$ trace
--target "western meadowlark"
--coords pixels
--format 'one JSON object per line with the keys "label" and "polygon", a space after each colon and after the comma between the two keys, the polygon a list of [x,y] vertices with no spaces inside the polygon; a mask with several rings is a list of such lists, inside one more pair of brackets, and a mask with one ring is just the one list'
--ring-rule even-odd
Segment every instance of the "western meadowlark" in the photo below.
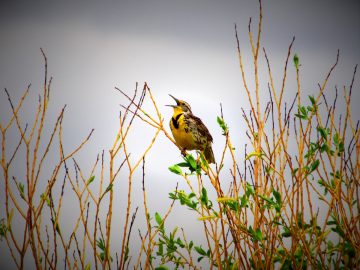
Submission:
{"label": "western meadowlark", "polygon": [[174,108],[174,113],[170,121],[170,128],[176,142],[179,146],[183,148],[182,152],[186,150],[198,150],[203,151],[205,157],[208,163],[215,163],[214,155],[211,146],[213,139],[209,131],[200,118],[197,117],[192,113],[190,105],[186,102],[178,99],[170,95],[176,102],[176,105],[166,105]]}

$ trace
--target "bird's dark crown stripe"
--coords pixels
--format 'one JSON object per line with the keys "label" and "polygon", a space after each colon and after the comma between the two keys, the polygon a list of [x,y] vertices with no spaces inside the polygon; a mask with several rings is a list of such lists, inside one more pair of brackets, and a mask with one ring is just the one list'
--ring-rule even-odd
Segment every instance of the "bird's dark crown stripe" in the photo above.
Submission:
{"label": "bird's dark crown stripe", "polygon": [[173,125],[175,128],[176,129],[180,128],[179,127],[179,122],[178,121],[182,114],[182,113],[179,114],[175,117],[177,118],[172,117],[172,121]]}

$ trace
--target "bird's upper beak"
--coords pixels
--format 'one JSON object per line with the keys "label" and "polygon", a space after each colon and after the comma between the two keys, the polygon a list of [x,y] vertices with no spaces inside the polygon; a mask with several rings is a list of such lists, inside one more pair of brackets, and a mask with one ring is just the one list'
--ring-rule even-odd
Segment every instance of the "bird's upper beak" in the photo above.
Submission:
{"label": "bird's upper beak", "polygon": [[165,105],[168,106],[173,107],[173,108],[177,106],[178,104],[179,106],[179,100],[170,94],[168,95],[173,98],[175,101],[177,105]]}

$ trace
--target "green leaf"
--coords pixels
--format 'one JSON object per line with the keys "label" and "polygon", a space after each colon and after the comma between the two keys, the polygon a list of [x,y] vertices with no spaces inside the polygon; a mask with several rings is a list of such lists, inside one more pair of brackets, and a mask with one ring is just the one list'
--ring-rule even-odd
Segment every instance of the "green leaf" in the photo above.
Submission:
{"label": "green leaf", "polygon": [[14,208],[12,208],[9,213],[8,216],[8,228],[11,228],[11,225],[14,214]]}
{"label": "green leaf", "polygon": [[299,66],[299,58],[297,54],[295,54],[293,58],[294,64],[296,68],[297,70]]}
{"label": "green leaf", "polygon": [[277,251],[277,253],[283,256],[287,255],[286,254],[285,250],[282,248],[278,248]]}
{"label": "green leaf", "polygon": [[335,180],[333,179],[332,178],[330,182],[331,184],[331,188],[334,189],[336,188]]}
{"label": "green leaf", "polygon": [[102,238],[98,238],[100,239],[96,240],[96,243],[99,249],[103,251],[105,250],[105,243],[103,239]]}
{"label": "green leaf", "polygon": [[18,186],[20,193],[20,197],[25,200],[25,196],[24,191],[25,187],[24,189],[24,184],[20,183],[19,182]]}
{"label": "green leaf", "polygon": [[[209,167],[208,163],[203,153],[204,152],[200,152],[200,156],[201,162],[204,166],[207,170]],[[199,176],[201,173],[201,168],[200,169],[199,167],[197,172]]]}
{"label": "green leaf", "polygon": [[170,192],[169,194],[169,198],[173,200],[179,199],[178,198],[174,193]]}
{"label": "green leaf", "polygon": [[100,260],[103,261],[104,261],[105,257],[105,253],[103,252],[101,253],[100,254]]}
{"label": "green leaf", "polygon": [[249,153],[245,159],[246,160],[250,159],[252,157],[257,156],[255,157],[260,157],[261,158],[264,154],[260,152],[253,151],[252,153],[251,151],[250,155]]}
{"label": "green leaf", "polygon": [[314,110],[315,109],[311,106],[307,106],[307,110],[310,112],[313,112]]}
{"label": "green leaf", "polygon": [[245,196],[244,195],[241,199],[241,205],[239,205],[239,201],[227,202],[224,204],[226,205],[233,211],[238,212],[239,210],[239,208],[243,207],[248,205],[248,201],[247,199],[243,200],[244,197],[247,197]]}
{"label": "green leaf", "polygon": [[262,195],[258,195],[259,197],[265,201],[270,204],[273,204],[273,202],[270,198],[266,198],[268,197]]}
{"label": "green leaf", "polygon": [[195,171],[197,169],[197,165],[196,161],[192,155],[190,154],[189,154],[184,158],[185,160],[186,161],[187,161],[190,166],[189,167],[191,171]]}
{"label": "green leaf", "polygon": [[295,252],[295,257],[299,259],[299,260],[303,259],[304,255],[303,254],[302,248],[300,248],[299,245]]}
{"label": "green leaf", "polygon": [[24,184],[20,183],[18,185],[21,193],[24,193]]}
{"label": "green leaf", "polygon": [[249,196],[254,195],[254,190],[252,185],[247,182],[246,185],[246,189],[245,193],[247,197],[251,197]]}
{"label": "green leaf", "polygon": [[194,248],[198,254],[203,255],[201,256],[206,256],[207,254],[205,250],[202,250],[204,249],[200,246],[195,246]]}
{"label": "green leaf", "polygon": [[200,199],[203,205],[207,206],[208,204],[208,200],[207,191],[203,186],[201,194]]}
{"label": "green leaf", "polygon": [[84,269],[86,270],[90,270],[91,269],[91,265],[92,264],[88,263],[86,264]]}
{"label": "green leaf", "polygon": [[261,231],[258,227],[255,232],[256,238],[256,239],[260,241],[263,240],[263,236]]}
{"label": "green leaf", "polygon": [[129,256],[129,247],[130,246],[126,245],[125,250],[125,260],[124,258],[125,262],[128,260]]}
{"label": "green leaf", "polygon": [[[184,244],[181,239],[182,238],[178,237],[175,242],[180,246],[180,247],[184,245]],[[175,231],[174,229],[173,234],[175,237],[176,235],[176,233],[178,229],[178,227],[174,228],[177,230]]]}
{"label": "green leaf", "polygon": [[[194,157],[190,154],[189,154],[185,157],[183,157],[183,158],[185,162],[182,162],[177,164],[170,167],[169,168],[170,171],[177,174],[182,174],[180,167],[185,167],[189,169],[191,173],[196,172],[196,174],[200,175],[201,173],[201,163],[196,161]],[[202,158],[203,163],[207,166],[204,158]],[[202,155],[202,153],[200,153],[200,158]]]}
{"label": "green leaf", "polygon": [[40,198],[46,202],[48,207],[52,206],[51,205],[51,202],[49,198],[44,194],[46,193],[42,193],[40,196]]}
{"label": "green leaf", "polygon": [[182,249],[183,247],[184,249],[185,245],[180,238],[177,238],[176,242]]}
{"label": "green leaf", "polygon": [[330,154],[332,156],[334,153],[334,151],[330,149],[329,145],[325,143],[323,143],[320,147],[320,152],[322,153],[326,152]]}
{"label": "green leaf", "polygon": [[308,119],[307,112],[307,108],[306,110],[305,106],[301,106],[301,104],[298,108],[298,113],[294,115],[297,117],[301,119],[307,120]]}
{"label": "green leaf", "polygon": [[310,169],[309,174],[316,170],[318,167],[320,163],[320,162],[317,158],[311,165]]}
{"label": "green leaf", "polygon": [[160,225],[162,223],[162,219],[159,213],[157,211],[155,214],[155,219],[158,225]]}
{"label": "green leaf", "polygon": [[317,130],[320,134],[323,139],[326,140],[327,140],[327,132],[325,128],[319,126],[318,125]]}
{"label": "green leaf", "polygon": [[281,196],[281,194],[277,191],[274,189],[273,188],[272,192],[274,196],[277,203],[280,204],[282,203]]}
{"label": "green leaf", "polygon": [[306,120],[307,118],[306,114],[305,116],[301,114],[295,114],[295,116],[301,119],[302,119]]}
{"label": "green leaf", "polygon": [[1,218],[0,223],[0,240],[2,240],[3,236],[4,238],[8,230],[8,228],[5,223],[3,218],[2,220]]}
{"label": "green leaf", "polygon": [[274,172],[274,169],[272,167],[268,166],[266,166],[265,169],[266,174],[269,175]]}
{"label": "green leaf", "polygon": [[110,192],[108,191],[112,190],[113,185],[111,182],[106,189],[105,192],[105,193]]}
{"label": "green leaf", "polygon": [[155,270],[168,270],[169,268],[163,265],[161,265],[157,267],[156,266]]}
{"label": "green leaf", "polygon": [[302,115],[307,116],[307,111],[305,107],[306,106],[300,106],[299,109],[302,114]]}
{"label": "green leaf", "polygon": [[186,205],[190,208],[194,210],[195,210],[198,203],[195,201],[194,201],[190,199],[196,195],[194,193],[190,193],[188,196],[184,191],[178,191],[176,195],[175,194],[175,199],[176,199],[180,200],[180,204],[183,205],[185,204]]}
{"label": "green leaf", "polygon": [[58,223],[57,222],[55,226],[56,231],[60,236],[61,234],[60,228]]}
{"label": "green leaf", "polygon": [[226,134],[228,131],[228,127],[226,123],[224,122],[223,118],[222,118],[218,116],[217,117],[217,122],[223,131],[223,135],[227,135]]}
{"label": "green leaf", "polygon": [[88,185],[94,181],[95,177],[94,175],[92,176],[88,179],[87,184]]}
{"label": "green leaf", "polygon": [[287,238],[291,236],[291,231],[286,227],[284,227],[284,232],[280,235],[283,235],[281,236]]}
{"label": "green leaf", "polygon": [[261,231],[258,227],[255,231],[252,227],[253,226],[249,226],[248,230],[247,228],[248,233],[250,233],[253,239],[253,240],[258,241],[259,241],[263,240],[263,236]]}
{"label": "green leaf", "polygon": [[162,256],[163,254],[163,245],[161,242],[158,246],[158,251],[155,253],[159,256]]}
{"label": "green leaf", "polygon": [[349,255],[349,257],[354,257],[356,256],[356,252],[354,246],[350,243],[352,242],[346,241],[345,241],[344,245],[344,249],[345,253]]}
{"label": "green leaf", "polygon": [[169,167],[168,169],[172,172],[176,174],[181,175],[182,173],[182,171],[180,167],[178,167],[180,166],[176,164],[174,165]]}
{"label": "green leaf", "polygon": [[338,146],[338,155],[339,157],[341,153],[344,152],[345,148],[344,150],[344,143],[341,141]]}
{"label": "green leaf", "polygon": [[309,99],[313,106],[316,105],[316,101],[313,95],[309,95],[309,97],[308,95]]}
{"label": "green leaf", "polygon": [[175,165],[178,165],[176,166],[183,167],[188,167],[188,163],[186,162],[182,162]]}

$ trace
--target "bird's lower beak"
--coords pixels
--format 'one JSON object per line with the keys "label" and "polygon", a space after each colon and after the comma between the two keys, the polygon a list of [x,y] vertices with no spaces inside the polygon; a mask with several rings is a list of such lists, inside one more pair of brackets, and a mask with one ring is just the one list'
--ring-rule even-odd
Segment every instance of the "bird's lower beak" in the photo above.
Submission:
{"label": "bird's lower beak", "polygon": [[175,105],[164,105],[167,106],[174,108],[177,106]]}
{"label": "bird's lower beak", "polygon": [[179,100],[170,94],[168,95],[173,98],[176,102],[177,105],[179,105]]}

